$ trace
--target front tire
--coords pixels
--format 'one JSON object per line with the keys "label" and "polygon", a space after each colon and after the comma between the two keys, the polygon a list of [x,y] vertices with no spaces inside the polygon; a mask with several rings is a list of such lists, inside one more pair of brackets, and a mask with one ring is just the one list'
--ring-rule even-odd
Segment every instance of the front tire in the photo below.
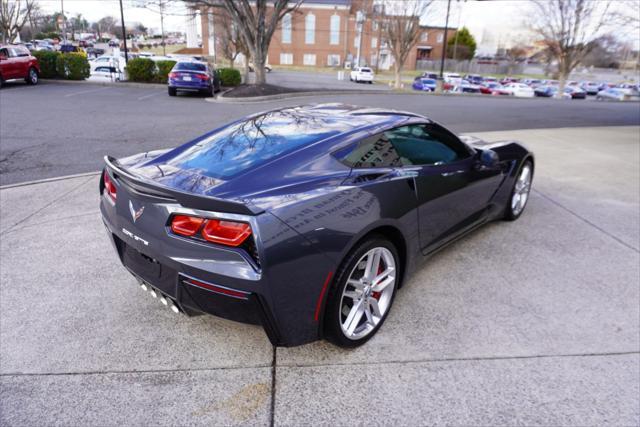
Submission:
{"label": "front tire", "polygon": [[368,341],[384,323],[392,305],[401,275],[400,260],[396,247],[382,236],[374,235],[360,244],[350,252],[341,264],[327,298],[327,306],[324,319],[325,335],[329,341],[341,347],[357,347]]}
{"label": "front tire", "polygon": [[35,85],[38,83],[39,79],[38,73],[36,69],[32,67],[28,70],[28,74],[26,78],[25,79],[26,83],[30,84],[31,85]]}
{"label": "front tire", "polygon": [[523,164],[519,172],[513,187],[509,200],[505,209],[504,220],[513,221],[519,218],[525,209],[529,196],[533,175],[533,165],[530,160],[526,160]]}

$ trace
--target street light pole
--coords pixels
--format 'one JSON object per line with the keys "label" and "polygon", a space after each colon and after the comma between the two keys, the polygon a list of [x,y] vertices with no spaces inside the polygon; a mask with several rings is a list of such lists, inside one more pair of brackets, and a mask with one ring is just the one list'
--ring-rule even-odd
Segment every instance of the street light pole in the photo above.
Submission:
{"label": "street light pole", "polygon": [[442,54],[440,70],[440,75],[439,77],[441,81],[443,78],[443,74],[446,55],[447,39],[448,26],[450,10],[451,0],[448,0],[447,7],[446,19],[444,33],[442,50]]}
{"label": "street light pole", "polygon": [[64,12],[64,2],[65,1],[61,0],[61,8],[63,33],[63,39],[65,45],[66,43],[66,18]]}
{"label": "street light pole", "polygon": [[123,38],[124,46],[125,59],[125,63],[128,63],[128,53],[127,44],[126,33],[124,17],[123,12],[123,5],[122,0],[119,0],[121,17],[122,34]]}

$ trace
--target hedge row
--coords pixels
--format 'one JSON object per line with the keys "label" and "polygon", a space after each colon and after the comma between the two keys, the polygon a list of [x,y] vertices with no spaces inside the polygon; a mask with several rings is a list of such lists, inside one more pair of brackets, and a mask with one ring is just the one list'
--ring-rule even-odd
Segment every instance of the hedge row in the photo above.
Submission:
{"label": "hedge row", "polygon": [[176,63],[176,61],[170,60],[154,61],[148,58],[136,58],[129,60],[127,66],[128,80],[136,82],[144,82],[148,83],[153,82],[162,83],[166,83],[168,78],[168,74]]}
{"label": "hedge row", "polygon": [[88,60],[84,55],[76,53],[71,53],[63,54],[59,52],[47,51],[35,51],[33,54],[38,59],[40,67],[40,77],[45,78],[60,78],[70,80],[84,80],[90,76],[90,66]]}

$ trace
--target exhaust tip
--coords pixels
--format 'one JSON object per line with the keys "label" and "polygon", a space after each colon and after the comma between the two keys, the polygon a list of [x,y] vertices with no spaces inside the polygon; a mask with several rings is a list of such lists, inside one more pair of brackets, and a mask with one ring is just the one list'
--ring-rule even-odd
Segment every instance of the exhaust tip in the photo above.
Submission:
{"label": "exhaust tip", "polygon": [[158,294],[157,293],[153,288],[150,292],[150,293],[153,298],[157,298]]}

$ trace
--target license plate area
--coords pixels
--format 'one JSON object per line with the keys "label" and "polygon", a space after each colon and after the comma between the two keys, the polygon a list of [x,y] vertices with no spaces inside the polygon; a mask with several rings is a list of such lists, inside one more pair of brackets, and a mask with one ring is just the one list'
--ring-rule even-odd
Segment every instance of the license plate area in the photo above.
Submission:
{"label": "license plate area", "polygon": [[144,280],[154,283],[160,278],[162,268],[160,263],[156,260],[138,251],[125,243],[124,247],[122,260],[124,265],[136,273]]}

